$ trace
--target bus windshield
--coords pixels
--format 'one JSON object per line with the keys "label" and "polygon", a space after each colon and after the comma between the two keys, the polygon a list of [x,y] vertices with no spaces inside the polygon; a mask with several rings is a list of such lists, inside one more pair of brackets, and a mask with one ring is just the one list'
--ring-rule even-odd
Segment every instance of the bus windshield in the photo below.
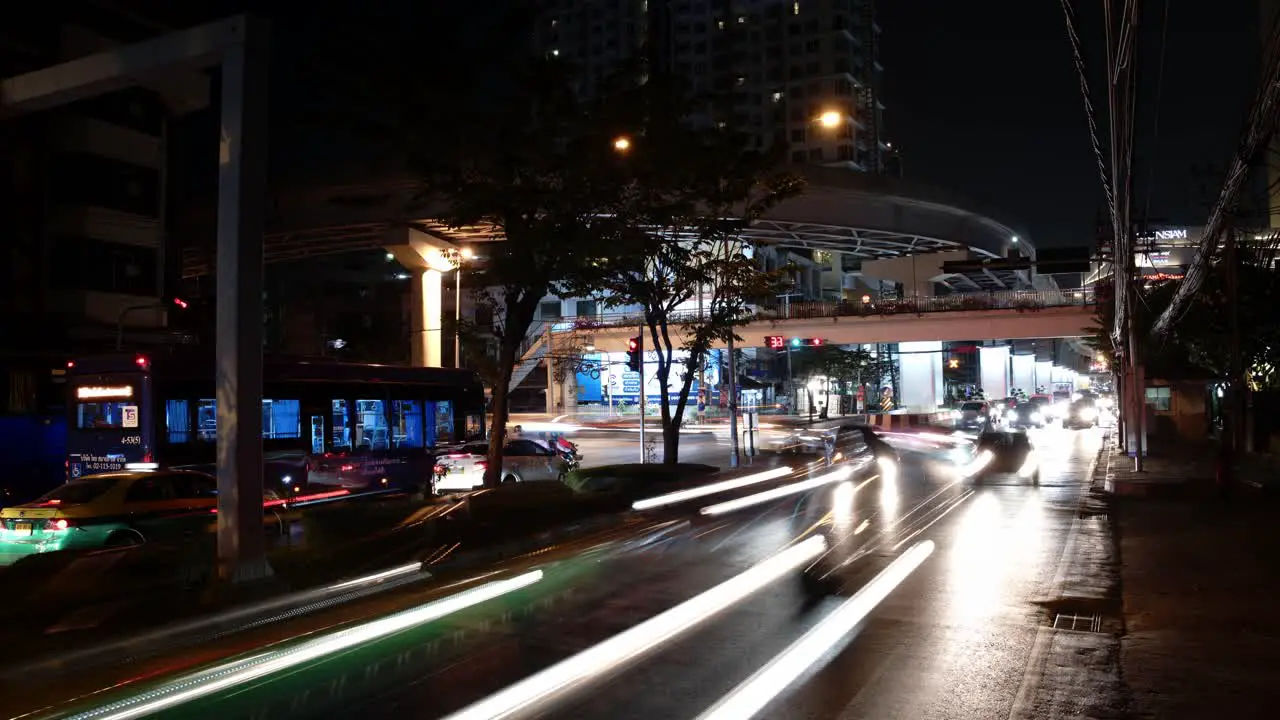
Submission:
{"label": "bus windshield", "polygon": [[119,429],[125,427],[125,412],[131,412],[130,408],[137,408],[133,403],[116,401],[90,401],[78,403],[76,407],[76,417],[75,428],[83,430],[90,429]]}

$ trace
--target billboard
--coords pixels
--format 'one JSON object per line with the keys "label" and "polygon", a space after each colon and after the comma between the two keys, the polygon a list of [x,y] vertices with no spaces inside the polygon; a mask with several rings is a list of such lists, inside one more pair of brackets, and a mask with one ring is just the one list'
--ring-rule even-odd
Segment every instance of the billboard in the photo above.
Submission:
{"label": "billboard", "polygon": [[[656,351],[646,351],[643,382],[639,372],[629,370],[626,365],[627,354],[623,352],[586,354],[582,359],[577,370],[578,403],[596,403],[637,404],[643,387],[647,402],[657,402],[660,397],[660,387],[656,374],[658,367]],[[682,383],[684,371],[683,362],[688,355],[686,351],[678,350],[673,353],[673,360],[676,365],[672,371],[670,392],[673,398],[677,396]],[[709,388],[716,388],[719,384],[720,373],[719,362],[719,351],[711,351],[704,374]],[[691,388],[690,402],[694,403],[700,387],[696,375]]]}

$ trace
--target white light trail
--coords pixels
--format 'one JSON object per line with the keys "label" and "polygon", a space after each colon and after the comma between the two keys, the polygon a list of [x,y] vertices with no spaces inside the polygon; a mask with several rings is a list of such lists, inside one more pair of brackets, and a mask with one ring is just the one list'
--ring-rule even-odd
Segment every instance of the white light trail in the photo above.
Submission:
{"label": "white light trail", "polygon": [[827,484],[847,479],[854,473],[854,466],[846,465],[832,472],[810,479],[789,484],[763,492],[727,501],[702,508],[700,512],[704,515],[717,515],[735,511],[791,495],[809,491]]}
{"label": "white light trail", "polygon": [[464,709],[450,716],[445,720],[494,720],[538,714],[552,700],[618,669],[622,664],[635,659],[730,607],[785,575],[798,569],[826,551],[826,542],[821,536],[813,536],[701,594]]}
{"label": "white light trail", "polygon": [[144,693],[71,716],[70,720],[126,720],[143,717],[352,647],[379,639],[414,626],[432,621],[533,584],[542,579],[543,571],[537,570],[511,578],[493,582],[405,611],[316,638],[286,649],[276,650],[219,665],[212,668],[183,676]]}
{"label": "white light trail", "polygon": [[861,622],[895,589],[932,554],[935,548],[933,541],[925,541],[907,550],[860,590],[764,667],[699,716],[697,720],[747,720],[755,716],[828,653]]}
{"label": "white light trail", "polygon": [[[395,577],[421,572],[423,567],[421,562],[415,562],[338,583],[327,587],[326,591],[335,591],[372,584]],[[426,577],[431,576],[427,572]]]}
{"label": "white light trail", "polygon": [[678,503],[693,499],[740,488],[766,481],[783,477],[793,472],[790,466],[776,468],[766,471],[707,485],[635,501],[632,506],[632,510],[645,510]]}

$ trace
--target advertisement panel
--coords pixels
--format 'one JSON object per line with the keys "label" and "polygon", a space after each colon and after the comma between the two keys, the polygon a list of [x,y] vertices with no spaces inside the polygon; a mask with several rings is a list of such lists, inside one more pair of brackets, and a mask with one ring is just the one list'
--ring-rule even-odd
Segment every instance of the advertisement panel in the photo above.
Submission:
{"label": "advertisement panel", "polygon": [[[639,372],[629,370],[626,365],[627,356],[626,352],[596,353],[585,355],[579,364],[577,371],[578,402],[584,404],[596,403],[637,404],[643,387],[648,402],[657,402],[660,395],[660,386],[656,376],[658,365],[656,352],[646,352],[643,381]],[[683,361],[687,356],[687,352],[677,350],[673,358],[677,365],[672,374],[670,392],[673,398],[677,396],[683,380]],[[705,371],[708,388],[718,387],[720,374],[716,357],[718,353],[713,352]],[[698,379],[695,375],[690,394],[690,404],[695,403],[699,390]]]}

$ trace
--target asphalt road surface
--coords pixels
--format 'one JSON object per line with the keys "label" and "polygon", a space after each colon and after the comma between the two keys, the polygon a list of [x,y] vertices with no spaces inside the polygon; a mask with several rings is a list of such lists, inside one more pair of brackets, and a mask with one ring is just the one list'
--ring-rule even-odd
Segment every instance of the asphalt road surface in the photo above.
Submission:
{"label": "asphalt road surface", "polygon": [[[640,462],[643,454],[638,432],[613,431],[596,433],[584,431],[571,437],[583,455],[583,467],[589,467]],[[690,432],[682,434],[679,452],[679,461],[687,463],[696,463],[724,467],[728,467],[731,450],[727,430],[704,432]],[[661,431],[654,427],[646,436],[655,444],[655,459],[659,461],[663,459]]]}
{"label": "asphalt road surface", "polygon": [[[1036,603],[1051,594],[1089,466],[1100,444],[1099,432],[1051,428],[1031,433],[1041,455],[1041,487],[1010,481],[971,486],[955,480],[954,467],[940,457],[905,453],[902,472],[894,483],[879,479],[858,488],[850,510],[837,512],[834,522],[853,527],[866,556],[850,567],[839,595],[814,602],[805,597],[797,574],[790,575],[553,707],[545,718],[695,718],[799,638],[907,547],[931,539],[937,548],[815,671],[806,674],[758,715],[769,718],[1008,718],[1027,674],[1033,642],[1045,615]],[[586,556],[548,569],[546,579],[525,592],[208,699],[173,709],[167,717],[348,718],[356,715],[440,718],[652,617],[773,556],[829,509],[834,488],[827,486],[805,496],[792,496],[723,516],[696,519],[647,545]]]}

